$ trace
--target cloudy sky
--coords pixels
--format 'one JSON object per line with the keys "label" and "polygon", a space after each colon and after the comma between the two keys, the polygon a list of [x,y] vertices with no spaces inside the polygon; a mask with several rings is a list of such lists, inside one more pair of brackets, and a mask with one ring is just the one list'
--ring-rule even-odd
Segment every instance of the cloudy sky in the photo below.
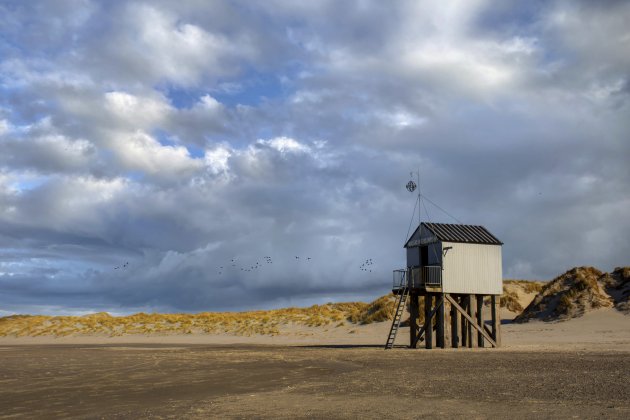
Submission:
{"label": "cloudy sky", "polygon": [[[0,313],[51,313],[237,310],[374,298],[389,291],[392,270],[404,266],[404,245],[416,198],[404,189],[412,171],[420,168],[422,192],[462,223],[482,224],[503,241],[504,277],[549,279],[575,265],[594,265],[606,271],[630,262],[630,3],[622,1],[282,1],[16,1],[0,1]],[[455,222],[427,200],[421,218],[435,222]]]}

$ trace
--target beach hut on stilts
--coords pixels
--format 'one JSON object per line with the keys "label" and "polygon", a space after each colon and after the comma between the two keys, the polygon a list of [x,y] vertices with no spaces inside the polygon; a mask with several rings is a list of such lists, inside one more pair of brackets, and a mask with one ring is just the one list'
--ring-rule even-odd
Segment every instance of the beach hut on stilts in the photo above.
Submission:
{"label": "beach hut on stilts", "polygon": [[406,307],[409,313],[409,342],[411,348],[418,348],[422,342],[427,349],[453,347],[499,347],[501,342],[499,302],[502,291],[502,259],[501,248],[503,243],[484,227],[475,225],[421,222],[405,243],[407,267],[393,272],[393,293],[397,296],[396,311],[385,346],[386,350],[392,348]]}

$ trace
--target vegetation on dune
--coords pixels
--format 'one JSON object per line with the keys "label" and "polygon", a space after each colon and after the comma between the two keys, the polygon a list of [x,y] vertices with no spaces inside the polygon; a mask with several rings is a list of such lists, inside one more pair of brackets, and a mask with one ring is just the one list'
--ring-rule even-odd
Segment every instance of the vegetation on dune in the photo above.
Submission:
{"label": "vegetation on dune", "polygon": [[519,280],[503,280],[503,293],[500,299],[500,307],[505,308],[514,313],[522,313],[523,308],[520,302],[521,294],[528,294],[537,293],[541,291],[545,283],[539,281]]}
{"label": "vegetation on dune", "polygon": [[370,324],[376,322],[380,322],[393,319],[396,308],[396,297],[392,294],[388,294],[377,299],[365,307],[352,313],[349,317],[348,320],[353,323],[364,324]]}
{"label": "vegetation on dune", "polygon": [[229,333],[239,335],[251,335],[255,334],[272,335],[280,334],[279,327],[283,325],[298,325],[312,327],[326,326],[331,324],[342,325],[351,319],[356,320],[349,322],[368,323],[383,317],[378,311],[366,314],[365,310],[373,304],[352,302],[348,303],[331,303],[323,305],[314,305],[308,308],[290,308],[262,311],[185,314],[153,314],[139,313],[127,316],[115,317],[105,313],[101,313],[84,316],[43,316],[17,315],[0,318],[0,336],[59,336],[93,334],[116,336],[126,334],[158,334]]}
{"label": "vegetation on dune", "polygon": [[541,291],[545,284],[545,283],[540,281],[524,280],[519,280],[509,279],[503,281],[503,287],[505,291],[506,286],[515,286],[520,288],[526,293],[537,293]]}
{"label": "vegetation on dune", "polygon": [[512,312],[518,313],[522,312],[523,308],[519,301],[519,297],[517,293],[512,291],[507,291],[504,286],[503,293],[500,298],[500,306],[507,309]]}
{"label": "vegetation on dune", "polygon": [[605,274],[593,267],[576,267],[564,273],[545,285],[531,303],[520,315],[515,318],[515,322],[524,322],[534,318],[548,321],[568,319],[581,316],[588,310],[613,306],[612,299],[604,290],[599,281]]}
{"label": "vegetation on dune", "polygon": [[333,325],[337,327],[349,324],[366,324],[391,320],[394,314],[396,300],[393,294],[381,297],[370,303],[357,302],[331,303],[303,308],[287,308],[264,311],[232,312],[206,312],[195,314],[156,314],[138,313],[127,316],[115,317],[103,312],[84,316],[67,316],[17,315],[0,318],[0,336],[60,336],[94,334],[113,336],[129,334],[161,334],[226,333],[249,336],[254,334],[271,335],[279,335],[281,326],[292,325],[315,327]]}

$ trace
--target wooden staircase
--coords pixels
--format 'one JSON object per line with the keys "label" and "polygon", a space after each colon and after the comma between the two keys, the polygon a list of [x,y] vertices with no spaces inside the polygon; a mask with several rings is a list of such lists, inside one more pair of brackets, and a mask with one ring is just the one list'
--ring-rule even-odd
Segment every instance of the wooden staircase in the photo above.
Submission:
{"label": "wooden staircase", "polygon": [[404,287],[400,292],[395,315],[392,321],[392,323],[385,347],[385,349],[392,349],[394,345],[395,340],[398,330],[400,326],[401,320],[407,301],[409,294],[409,287]]}

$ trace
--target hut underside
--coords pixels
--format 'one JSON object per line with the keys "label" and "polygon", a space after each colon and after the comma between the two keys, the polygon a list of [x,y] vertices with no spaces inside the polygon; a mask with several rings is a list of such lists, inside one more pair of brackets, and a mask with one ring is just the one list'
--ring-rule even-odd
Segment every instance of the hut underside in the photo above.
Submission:
{"label": "hut underside", "polygon": [[[392,290],[397,297],[395,318],[390,333],[389,348],[393,347],[393,343],[403,312],[407,306],[409,310],[410,348],[418,348],[423,341],[426,349],[451,347],[454,348],[465,347],[470,348],[497,347],[501,346],[499,303],[498,295],[463,294],[444,293],[438,289],[424,288],[409,288],[405,287]],[[420,324],[420,303],[422,299],[424,314],[424,321]]]}

